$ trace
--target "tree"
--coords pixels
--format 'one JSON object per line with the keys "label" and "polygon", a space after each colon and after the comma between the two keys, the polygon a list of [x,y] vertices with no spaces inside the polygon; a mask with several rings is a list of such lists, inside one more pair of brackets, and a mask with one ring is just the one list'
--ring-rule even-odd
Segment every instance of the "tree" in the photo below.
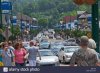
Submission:
{"label": "tree", "polygon": [[[91,12],[91,8],[90,5],[82,5],[78,6],[72,1],[74,0],[16,0],[16,6],[18,6],[14,9],[17,11],[23,12],[23,13],[32,17],[32,18],[36,18],[40,21],[40,19],[44,19],[45,18],[50,17],[52,18],[48,18],[49,25],[52,26],[55,24],[56,24],[60,21],[58,20],[64,19],[62,18],[66,16],[69,15],[67,16],[72,15],[72,16],[76,15],[76,11],[79,10],[79,11],[82,10],[83,11],[84,10],[90,12]],[[99,5],[100,7],[100,2]],[[99,11],[100,13],[100,8]],[[38,22],[40,23],[42,22]]]}
{"label": "tree", "polygon": [[44,28],[46,28],[48,25],[48,19],[46,18],[42,18],[38,20],[38,24]]}

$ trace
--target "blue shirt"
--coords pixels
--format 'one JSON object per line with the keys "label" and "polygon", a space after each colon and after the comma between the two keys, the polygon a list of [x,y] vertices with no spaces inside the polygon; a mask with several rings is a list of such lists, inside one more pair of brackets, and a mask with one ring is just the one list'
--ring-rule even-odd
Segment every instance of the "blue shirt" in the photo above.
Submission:
{"label": "blue shirt", "polygon": [[30,47],[28,50],[29,55],[28,58],[30,60],[36,60],[37,55],[38,51],[38,48],[34,47]]}
{"label": "blue shirt", "polygon": [[12,57],[14,56],[13,52],[9,49],[6,51],[2,50],[4,51],[2,53],[4,54],[4,58],[3,56],[2,60],[4,64],[4,66],[12,66]]}

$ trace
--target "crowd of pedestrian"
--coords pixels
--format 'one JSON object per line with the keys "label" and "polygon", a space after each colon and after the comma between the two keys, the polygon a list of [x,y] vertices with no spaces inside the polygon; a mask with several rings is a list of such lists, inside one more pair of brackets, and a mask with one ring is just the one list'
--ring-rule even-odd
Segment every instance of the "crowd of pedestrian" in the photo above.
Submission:
{"label": "crowd of pedestrian", "polygon": [[[36,61],[37,53],[40,58],[41,61],[41,57],[39,51],[39,47],[37,47],[37,44],[32,41],[30,41],[28,49],[27,49],[24,47],[23,46],[22,42],[20,41],[16,43],[12,43],[11,41],[7,42],[1,42],[0,45],[0,66],[13,66],[22,67],[26,66],[26,62],[29,62],[29,66],[36,66]],[[74,53],[71,58],[70,62],[70,66],[75,66],[73,65],[77,64],[77,66],[100,66],[100,58],[99,54],[100,55],[99,53],[95,51],[96,46],[96,42],[92,39],[90,39],[86,36],[82,36],[80,40],[80,49],[79,49],[76,51]],[[61,48],[62,53],[64,52],[64,48]]]}
{"label": "crowd of pedestrian", "polygon": [[[12,45],[12,42],[10,41],[8,42],[4,42],[0,43],[0,66],[13,66],[22,67],[26,66],[26,61],[29,61],[29,66],[36,66],[36,55],[40,53],[38,51],[39,47],[38,49],[35,44],[33,43],[35,42],[30,42],[29,50],[26,50],[26,48],[24,48],[22,42],[13,43]],[[13,45],[14,43],[16,45]]]}

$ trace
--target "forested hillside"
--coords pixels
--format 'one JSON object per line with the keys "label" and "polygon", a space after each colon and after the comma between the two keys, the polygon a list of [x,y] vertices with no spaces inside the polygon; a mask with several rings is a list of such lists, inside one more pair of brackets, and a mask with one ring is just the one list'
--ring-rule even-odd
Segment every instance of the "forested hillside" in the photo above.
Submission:
{"label": "forested hillside", "polygon": [[[15,8],[16,10],[14,11],[19,12],[21,12],[25,14],[38,19],[39,20],[43,19],[41,20],[46,20],[50,23],[48,24],[54,24],[58,22],[60,20],[65,16],[70,15],[74,16],[77,15],[77,11],[83,10],[82,11],[84,10],[89,12],[90,14],[91,12],[91,5],[86,5],[86,4],[79,6],[73,3],[73,0],[16,0],[15,4]],[[99,2],[99,6],[100,7],[100,4]],[[100,8],[99,7],[99,10],[100,10]]]}

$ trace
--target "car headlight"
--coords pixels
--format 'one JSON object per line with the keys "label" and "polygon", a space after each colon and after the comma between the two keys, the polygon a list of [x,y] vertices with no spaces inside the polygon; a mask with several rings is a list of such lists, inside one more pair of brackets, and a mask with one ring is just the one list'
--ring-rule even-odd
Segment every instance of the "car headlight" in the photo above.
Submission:
{"label": "car headlight", "polygon": [[59,60],[57,59],[55,59],[55,62],[59,62]]}

